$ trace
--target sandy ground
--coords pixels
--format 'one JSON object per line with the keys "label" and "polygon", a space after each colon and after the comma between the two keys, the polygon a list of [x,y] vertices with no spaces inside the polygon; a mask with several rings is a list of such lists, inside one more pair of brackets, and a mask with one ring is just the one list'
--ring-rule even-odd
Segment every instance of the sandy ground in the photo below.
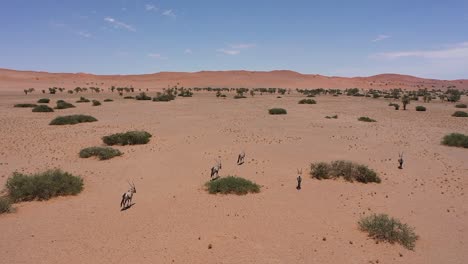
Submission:
{"label": "sandy ground", "polygon": [[[37,93],[26,96],[19,92],[4,92],[0,93],[0,186],[15,171],[31,173],[57,167],[84,177],[85,190],[77,196],[56,198],[45,202],[26,202],[15,205],[17,212],[0,216],[0,263],[415,263],[468,263],[468,198],[468,153],[466,149],[441,146],[439,141],[446,133],[457,132],[468,134],[468,119],[449,116],[456,110],[452,104],[435,101],[427,104],[428,112],[414,112],[416,103],[412,102],[406,111],[396,111],[383,99],[319,96],[317,105],[298,105],[299,95],[287,95],[280,99],[275,96],[259,96],[240,100],[215,98],[213,93],[200,93],[191,98],[179,98],[169,103],[120,99],[116,94],[85,94],[90,99],[115,98],[113,102],[94,107],[89,103],[51,113],[32,113],[30,109],[13,108],[13,104],[33,102],[44,96]],[[372,213],[386,213],[415,227],[420,237],[413,252],[400,246],[374,242],[356,228],[359,218]],[[310,162],[346,159],[366,164],[377,171],[383,180],[381,184],[362,184],[331,180],[317,181],[308,176]],[[106,161],[78,158],[78,151],[85,147],[102,145],[101,136],[129,130],[146,130],[154,135],[148,145],[118,147],[125,155]],[[261,193],[242,196],[209,195],[202,187],[209,178],[209,170],[218,156],[224,162],[220,175],[239,175],[263,185]],[[49,126],[50,119],[65,114],[89,114],[97,118],[99,122],[67,126]],[[134,180],[137,190],[133,207],[123,212],[119,210],[120,196],[128,189],[127,180]],[[266,109],[283,106],[289,113],[284,116],[269,116]],[[297,168],[304,170],[303,190],[295,190]],[[55,94],[49,98],[76,101],[80,95]],[[405,169],[397,170],[398,151],[405,152]],[[246,153],[246,164],[236,166],[237,155],[243,148]],[[357,122],[359,116],[367,116],[376,119],[377,123]],[[323,118],[335,114],[340,117],[336,120]]]}

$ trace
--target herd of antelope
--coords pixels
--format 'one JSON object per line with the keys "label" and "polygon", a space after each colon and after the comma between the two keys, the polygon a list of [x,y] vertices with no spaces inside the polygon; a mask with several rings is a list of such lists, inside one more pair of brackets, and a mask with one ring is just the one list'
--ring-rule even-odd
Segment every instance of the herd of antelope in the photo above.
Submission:
{"label": "herd of antelope", "polygon": [[[132,206],[132,198],[134,193],[136,193],[136,189],[133,181],[131,185],[129,182],[130,189],[122,195],[122,199],[120,204],[121,210],[125,210]],[[222,168],[221,160],[216,159],[216,163],[211,169],[210,178],[212,181],[220,178],[219,172]],[[302,169],[297,169],[297,173],[298,175],[296,179],[297,181],[297,185],[296,189],[301,191],[302,175]],[[238,156],[237,165],[241,165],[244,164],[245,153],[243,150]],[[400,152],[398,161],[399,165],[398,168],[403,170],[403,152]]]}

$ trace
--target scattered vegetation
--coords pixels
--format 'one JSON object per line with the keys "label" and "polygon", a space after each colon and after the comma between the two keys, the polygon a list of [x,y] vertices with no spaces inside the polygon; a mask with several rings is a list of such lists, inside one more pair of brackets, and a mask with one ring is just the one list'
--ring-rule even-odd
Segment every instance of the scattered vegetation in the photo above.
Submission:
{"label": "scattered vegetation", "polygon": [[125,96],[124,99],[136,99],[132,96]]}
{"label": "scattered vegetation", "polygon": [[147,96],[145,92],[142,92],[134,98],[137,100],[151,100],[152,98],[148,96]]}
{"label": "scattered vegetation", "polygon": [[94,122],[98,121],[97,119],[91,116],[85,115],[69,115],[67,116],[61,116],[57,117],[51,121],[49,125],[72,125],[80,123],[90,122]]}
{"label": "scattered vegetation", "polygon": [[58,100],[60,101],[57,101],[57,107],[56,105],[55,109],[63,109],[74,108],[75,106],[73,104],[66,102],[62,100]]}
{"label": "scattered vegetation", "polygon": [[467,105],[465,104],[456,104],[455,107],[458,108],[467,108]]}
{"label": "scattered vegetation", "polygon": [[219,179],[207,182],[206,185],[208,192],[211,194],[221,193],[222,194],[231,194],[244,195],[248,193],[258,193],[260,190],[260,186],[254,183],[249,180],[239,177],[233,176],[228,176]]}
{"label": "scattered vegetation", "polygon": [[316,104],[316,101],[312,99],[303,99],[298,102],[300,104]]}
{"label": "scattered vegetation", "polygon": [[463,111],[457,111],[451,116],[458,117],[468,117],[468,113]]}
{"label": "scattered vegetation", "polygon": [[368,122],[377,122],[377,121],[368,117],[361,117],[357,119],[359,120],[357,121]]}
{"label": "scattered vegetation", "polygon": [[443,137],[442,144],[444,145],[458,147],[468,148],[468,135],[466,135],[459,133],[452,133]]}
{"label": "scattered vegetation", "polygon": [[331,116],[327,116],[324,118],[331,119],[338,119],[338,115],[335,115]]}
{"label": "scattered vegetation", "polygon": [[100,106],[101,104],[101,102],[97,100],[92,100],[92,105],[95,106]]}
{"label": "scattered vegetation", "polygon": [[84,97],[80,97],[80,100],[76,101],[76,103],[83,103],[90,102],[90,100]]}
{"label": "scattered vegetation", "polygon": [[426,107],[422,106],[416,106],[415,110],[416,108],[416,111],[426,111]]}
{"label": "scattered vegetation", "polygon": [[37,106],[36,104],[15,104],[14,107],[25,108],[33,108]]}
{"label": "scattered vegetation", "polygon": [[48,98],[42,98],[38,100],[37,103],[49,103],[50,101],[50,99]]}
{"label": "scattered vegetation", "polygon": [[175,96],[172,94],[166,94],[158,93],[153,99],[153,101],[158,102],[167,102],[171,101],[175,99]]}
{"label": "scattered vegetation", "polygon": [[111,99],[105,99],[104,102],[113,102],[113,100]]}
{"label": "scattered vegetation", "polygon": [[104,136],[102,139],[105,144],[108,145],[130,145],[147,144],[152,136],[151,134],[145,131],[129,131],[125,133],[121,133],[113,134],[108,136]]}
{"label": "scattered vegetation", "polygon": [[310,174],[313,178],[320,179],[330,179],[342,177],[347,181],[353,182],[354,181],[365,183],[373,182],[380,183],[381,181],[376,172],[368,168],[367,166],[358,164],[350,161],[337,160],[330,163],[329,164],[324,162],[314,163],[311,164],[311,170]]}
{"label": "scattered vegetation", "polygon": [[27,175],[15,172],[7,181],[6,185],[10,198],[15,202],[36,200],[47,200],[56,196],[75,195],[81,192],[83,188],[83,180],[79,177],[73,175],[69,173],[57,169],[55,170],[51,170],[41,173],[31,175]]}
{"label": "scattered vegetation", "polygon": [[0,197],[0,214],[7,213],[13,212],[12,211],[12,206],[11,208],[12,203],[11,199],[7,197]]}
{"label": "scattered vegetation", "polygon": [[410,104],[410,98],[409,96],[405,94],[402,98],[403,110],[407,110],[406,109],[407,104]]}
{"label": "scattered vegetation", "polygon": [[32,110],[32,112],[54,112],[54,110],[48,106],[46,105],[39,105],[35,107]]}
{"label": "scattered vegetation", "polygon": [[369,236],[377,241],[383,241],[388,242],[392,244],[396,242],[400,244],[406,248],[411,250],[415,248],[415,243],[418,238],[414,231],[414,229],[406,224],[401,223],[398,219],[392,218],[385,214],[373,214],[373,215],[361,218],[358,224],[361,231],[367,232]]}
{"label": "scattered vegetation", "polygon": [[392,106],[396,109],[394,110],[399,110],[400,105],[395,103],[390,103],[389,106]]}
{"label": "scattered vegetation", "polygon": [[119,150],[109,147],[87,147],[89,148],[82,149],[78,155],[82,158],[88,158],[94,156],[98,157],[100,161],[101,160],[107,160],[112,158],[116,156],[121,156],[122,154]]}
{"label": "scattered vegetation", "polygon": [[269,109],[269,114],[272,115],[280,115],[287,114],[287,111],[285,109],[281,108],[271,108],[273,109]]}

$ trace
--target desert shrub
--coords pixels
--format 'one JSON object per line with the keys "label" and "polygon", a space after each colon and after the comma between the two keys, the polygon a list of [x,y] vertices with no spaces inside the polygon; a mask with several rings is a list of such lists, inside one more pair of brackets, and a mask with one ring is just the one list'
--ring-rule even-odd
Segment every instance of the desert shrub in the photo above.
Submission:
{"label": "desert shrub", "polygon": [[363,183],[367,183],[372,182],[380,183],[381,181],[376,172],[368,168],[367,166],[348,161],[337,160],[330,163],[330,164],[322,162],[316,163],[311,163],[311,171],[310,173],[311,177],[318,179],[327,179],[343,177],[346,180],[351,182],[356,181]]}
{"label": "desert shrub", "polygon": [[467,108],[467,105],[465,104],[456,104],[455,107],[458,108]]}
{"label": "desert shrub", "polygon": [[54,110],[48,106],[46,105],[39,105],[35,107],[32,110],[32,112],[54,112]]}
{"label": "desert shrub", "polygon": [[107,136],[102,137],[103,142],[107,145],[130,145],[147,144],[152,136],[150,133],[143,131],[129,131],[125,133],[118,133]]}
{"label": "desert shrub", "polygon": [[15,104],[14,107],[23,108],[33,108],[37,106],[36,104],[27,104],[21,103],[23,104]]}
{"label": "desert shrub", "polygon": [[361,231],[367,232],[370,237],[378,241],[383,241],[388,242],[392,244],[396,242],[400,244],[406,248],[411,250],[415,248],[415,243],[418,238],[414,231],[414,228],[402,223],[398,219],[392,218],[385,214],[374,214],[369,216],[361,218],[358,224]]}
{"label": "desert shrub", "polygon": [[316,104],[316,101],[312,99],[303,99],[298,102],[300,104]]}
{"label": "desert shrub", "polygon": [[0,197],[0,214],[6,213],[10,213],[12,211],[12,207],[11,206],[12,202],[10,198],[6,197]]}
{"label": "desert shrub", "polygon": [[357,121],[368,122],[377,122],[377,121],[368,117],[361,117],[357,119],[359,120]]}
{"label": "desert shrub", "polygon": [[104,102],[113,102],[113,100],[111,99],[105,99]]}
{"label": "desert shrub", "polygon": [[76,101],[76,103],[83,103],[90,102],[90,100],[84,97],[80,97],[80,100]]}
{"label": "desert shrub", "polygon": [[258,193],[260,190],[260,186],[255,183],[243,178],[234,176],[228,176],[219,179],[207,182],[206,185],[208,192],[211,194],[221,193],[222,194],[231,194],[244,195],[248,193]]}
{"label": "desert shrub", "polygon": [[125,96],[124,99],[136,99],[132,96]]}
{"label": "desert shrub", "polygon": [[85,115],[69,115],[67,116],[61,116],[57,117],[51,121],[49,125],[72,125],[80,123],[91,122],[99,121],[97,119],[91,116]]}
{"label": "desert shrub", "polygon": [[452,133],[443,137],[442,143],[443,145],[459,147],[468,148],[468,135],[466,135],[458,133]]}
{"label": "desert shrub", "polygon": [[42,98],[38,100],[37,103],[49,103],[50,101],[50,99],[46,98]]}
{"label": "desert shrub", "polygon": [[167,102],[171,101],[175,99],[175,96],[171,94],[158,94],[157,96],[153,98],[153,101],[158,102]]}
{"label": "desert shrub", "polygon": [[116,156],[121,156],[122,154],[119,150],[109,147],[87,147],[89,148],[85,148],[80,151],[79,156],[82,158],[88,158],[92,156],[96,156],[97,157],[101,160],[107,160],[112,158]]}
{"label": "desert shrub", "polygon": [[468,113],[463,111],[457,111],[451,116],[458,117],[468,117]]}
{"label": "desert shrub", "polygon": [[392,106],[396,109],[394,110],[399,110],[399,106],[400,108],[399,104],[394,103],[390,103],[389,106]]}
{"label": "desert shrub", "polygon": [[7,181],[6,185],[9,195],[14,202],[36,200],[47,200],[56,196],[71,195],[75,195],[81,192],[83,188],[83,180],[79,177],[73,175],[69,173],[56,169],[57,170],[49,170],[45,172],[31,175],[27,175],[15,172]]}
{"label": "desert shrub", "polygon": [[426,111],[426,107],[422,106],[416,106],[415,110],[416,108],[416,111]]}
{"label": "desert shrub", "polygon": [[335,115],[331,116],[327,116],[324,118],[331,119],[338,119],[338,115]]}
{"label": "desert shrub", "polygon": [[75,106],[73,104],[66,102],[62,100],[58,100],[60,101],[57,101],[57,107],[56,105],[55,109],[63,109],[74,108]]}
{"label": "desert shrub", "polygon": [[240,99],[247,98],[246,96],[237,94],[238,95],[236,95],[232,98],[236,99]]}
{"label": "desert shrub", "polygon": [[152,98],[148,96],[147,96],[145,92],[142,92],[134,98],[137,100],[151,100]]}
{"label": "desert shrub", "polygon": [[101,102],[97,100],[92,100],[92,105],[95,106],[100,106],[101,104]]}
{"label": "desert shrub", "polygon": [[281,108],[271,108],[273,109],[269,109],[269,114],[272,115],[280,115],[287,114],[287,111],[285,109]]}

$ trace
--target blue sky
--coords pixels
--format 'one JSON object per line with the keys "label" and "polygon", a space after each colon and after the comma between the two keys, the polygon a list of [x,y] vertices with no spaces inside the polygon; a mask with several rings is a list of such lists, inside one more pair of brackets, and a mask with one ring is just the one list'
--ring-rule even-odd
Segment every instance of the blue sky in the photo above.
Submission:
{"label": "blue sky", "polygon": [[312,1],[238,0],[234,1],[216,0],[183,1],[175,0],[148,1],[140,0],[83,0],[79,1],[63,0],[0,0],[0,67],[24,70],[36,70],[56,72],[84,72],[100,74],[135,74],[165,71],[236,70],[260,70],[264,71],[284,69],[305,73],[344,76],[367,76],[382,73],[399,73],[439,79],[455,79],[468,78],[468,1],[412,0],[381,1],[347,0]]}

